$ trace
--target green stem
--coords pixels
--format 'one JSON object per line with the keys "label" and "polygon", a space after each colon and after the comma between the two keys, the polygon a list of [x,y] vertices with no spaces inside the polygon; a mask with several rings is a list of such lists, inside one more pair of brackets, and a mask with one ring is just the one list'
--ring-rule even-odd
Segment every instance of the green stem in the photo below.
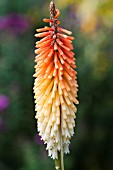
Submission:
{"label": "green stem", "polygon": [[55,159],[55,170],[64,170],[64,164],[63,159],[63,155],[62,151],[60,152],[58,152],[58,159]]}
{"label": "green stem", "polygon": [[[61,150],[60,154],[61,164],[61,170],[64,170],[64,165],[63,154],[64,156],[63,148],[62,135],[62,121],[61,123]],[[61,106],[60,109],[61,111]]]}
{"label": "green stem", "polygon": [[55,169],[57,170],[61,170],[61,156],[59,151],[58,153],[58,159],[55,159]]}
{"label": "green stem", "polygon": [[[61,150],[62,151],[58,152],[58,159],[55,159],[55,169],[58,170],[64,170],[64,165],[63,154],[64,156],[63,148],[62,135],[62,114],[61,114],[60,115],[60,128],[59,126],[60,136],[60,144]],[[61,106],[60,107],[60,113],[61,113]]]}

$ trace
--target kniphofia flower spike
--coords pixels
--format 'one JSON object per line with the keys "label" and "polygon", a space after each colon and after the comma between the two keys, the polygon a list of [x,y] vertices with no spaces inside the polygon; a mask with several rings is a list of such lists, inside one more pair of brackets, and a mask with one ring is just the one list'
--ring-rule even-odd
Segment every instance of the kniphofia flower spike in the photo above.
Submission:
{"label": "kniphofia flower spike", "polygon": [[71,36],[72,32],[65,29],[59,27],[60,22],[58,21],[58,17],[60,14],[59,10],[55,8],[54,4],[52,1],[50,4],[50,19],[45,19],[42,21],[50,23],[50,27],[46,26],[36,30],[38,33],[34,35],[41,40],[36,42],[36,48],[35,52],[36,56],[35,60],[36,64],[34,77],[35,77],[34,89],[36,106],[35,108],[36,112],[37,126],[39,134],[44,142],[47,146],[48,154],[50,156],[54,159],[58,159],[58,153],[62,148],[64,153],[69,153],[69,145],[71,137],[74,134],[75,120],[76,117],[75,114],[77,110],[75,104],[78,104],[78,100],[76,99],[78,90],[77,77],[76,78],[77,73],[74,69],[76,68],[74,53],[70,50],[73,50],[72,40],[75,39]]}

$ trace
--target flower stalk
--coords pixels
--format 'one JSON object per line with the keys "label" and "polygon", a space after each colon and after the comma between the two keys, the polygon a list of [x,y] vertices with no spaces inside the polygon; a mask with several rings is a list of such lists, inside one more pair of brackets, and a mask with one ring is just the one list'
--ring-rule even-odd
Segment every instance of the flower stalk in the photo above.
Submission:
{"label": "flower stalk", "polygon": [[55,159],[55,170],[62,170],[61,163],[61,152],[58,152],[58,159]]}
{"label": "flower stalk", "polygon": [[65,153],[69,153],[69,148],[70,140],[74,133],[75,121],[76,116],[75,114],[77,110],[76,105],[79,103],[77,99],[78,84],[77,83],[77,72],[75,71],[76,65],[76,61],[74,57],[74,52],[72,52],[73,48],[72,41],[75,38],[71,36],[72,32],[65,29],[59,27],[60,22],[58,19],[60,13],[58,9],[55,9],[55,5],[52,0],[50,4],[50,19],[44,18],[43,21],[49,23],[50,27],[46,26],[36,30],[38,33],[34,35],[41,40],[36,42],[36,48],[35,52],[36,56],[35,60],[36,64],[34,78],[35,76],[34,88],[35,97],[34,95],[36,105],[35,106],[37,123],[37,127],[39,134],[46,145],[47,145],[48,155],[55,160],[55,166],[56,170],[64,170],[63,155]]}

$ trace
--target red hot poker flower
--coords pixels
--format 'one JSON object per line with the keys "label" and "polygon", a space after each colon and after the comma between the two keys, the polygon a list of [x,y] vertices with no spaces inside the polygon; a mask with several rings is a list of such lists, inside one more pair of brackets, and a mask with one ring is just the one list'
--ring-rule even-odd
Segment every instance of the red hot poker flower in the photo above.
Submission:
{"label": "red hot poker flower", "polygon": [[35,60],[36,64],[34,78],[36,76],[34,86],[35,99],[36,107],[35,105],[37,123],[38,129],[39,134],[47,146],[48,154],[54,159],[58,159],[58,151],[60,152],[63,146],[63,153],[69,153],[69,145],[71,137],[74,134],[75,120],[76,117],[75,114],[77,110],[75,104],[78,104],[78,100],[76,99],[78,90],[77,77],[76,78],[77,73],[74,69],[76,68],[74,53],[70,50],[73,50],[72,40],[75,38],[71,36],[72,32],[57,26],[61,23],[57,20],[60,13],[58,9],[55,9],[53,2],[51,2],[50,7],[50,19],[45,19],[42,21],[50,23],[50,27],[44,26],[46,27],[35,30],[39,33],[34,36],[42,39],[36,43],[36,51],[35,49],[36,56]]}

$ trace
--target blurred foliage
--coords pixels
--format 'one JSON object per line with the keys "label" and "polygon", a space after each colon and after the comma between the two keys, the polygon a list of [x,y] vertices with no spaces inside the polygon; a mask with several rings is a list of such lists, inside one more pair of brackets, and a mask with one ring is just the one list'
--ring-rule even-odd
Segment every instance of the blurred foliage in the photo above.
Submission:
{"label": "blurred foliage", "polygon": [[[113,0],[101,0],[97,1],[89,0],[64,0],[66,1],[55,0],[56,6],[61,12],[60,20],[63,27],[73,31],[74,41],[74,50],[76,54],[79,88],[79,98],[80,104],[78,108],[75,133],[70,145],[71,155],[65,155],[65,166],[67,170],[72,170],[76,169],[81,170],[113,170],[113,101],[113,69],[112,65],[113,61]],[[35,114],[32,88],[33,86],[33,80],[32,76],[34,72],[34,49],[36,39],[34,37],[35,29],[44,26],[42,19],[45,17],[49,17],[49,2],[45,0],[18,0],[0,0],[0,37],[1,41],[0,46],[0,170],[35,170],[39,169],[46,170],[54,169],[54,165],[51,159],[47,157],[45,146],[41,144],[39,140],[36,140],[36,121],[34,118]]]}

